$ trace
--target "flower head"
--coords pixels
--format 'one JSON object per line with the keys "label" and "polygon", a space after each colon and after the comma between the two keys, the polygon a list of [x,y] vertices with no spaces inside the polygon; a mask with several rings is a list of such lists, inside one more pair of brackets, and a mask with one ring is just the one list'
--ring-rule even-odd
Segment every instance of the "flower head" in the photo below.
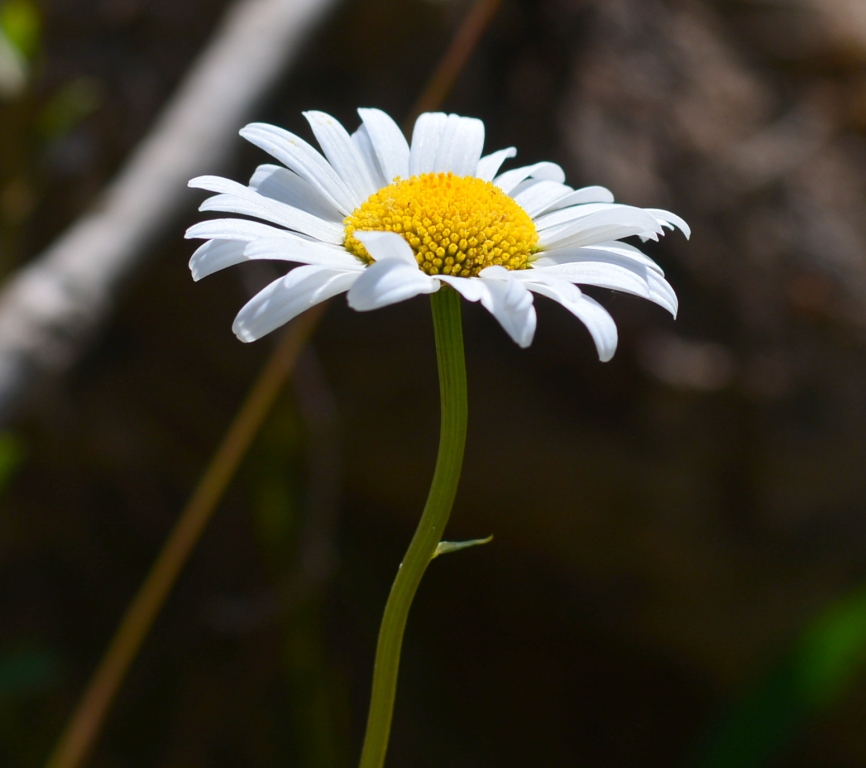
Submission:
{"label": "flower head", "polygon": [[423,113],[416,122],[410,145],[389,115],[374,109],[360,109],[361,127],[351,136],[336,119],[318,111],[305,113],[324,156],[298,136],[268,124],[250,124],[240,134],[283,164],[259,166],[248,186],[215,176],[193,178],[189,185],[217,193],[202,204],[201,211],[219,211],[255,218],[222,218],[197,223],[185,235],[207,241],[194,252],[190,264],[194,280],[250,259],[272,259],[300,264],[259,292],[240,310],[232,329],[242,341],[254,341],[321,301],[346,291],[349,305],[359,311],[375,309],[450,285],[469,301],[480,301],[522,348],[530,345],[537,325],[532,293],[550,297],[585,323],[603,361],[612,358],[617,342],[616,326],[605,308],[578,289],[577,283],[619,290],[648,298],[676,315],[677,299],[659,267],[636,247],[619,241],[624,238],[658,239],[666,227],[690,233],[684,221],[670,212],[614,204],[612,195],[605,187],[570,188],[559,165],[543,162],[499,173],[502,163],[517,154],[513,147],[482,156],[485,129],[481,120],[439,113]]}

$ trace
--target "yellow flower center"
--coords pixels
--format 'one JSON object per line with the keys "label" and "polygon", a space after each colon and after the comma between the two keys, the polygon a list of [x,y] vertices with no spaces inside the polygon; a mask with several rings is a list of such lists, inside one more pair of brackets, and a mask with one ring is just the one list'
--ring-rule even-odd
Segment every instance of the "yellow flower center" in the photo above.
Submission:
{"label": "yellow flower center", "polygon": [[405,180],[399,179],[371,196],[345,220],[345,249],[367,264],[374,261],[361,242],[353,236],[356,231],[392,231],[401,235],[410,245],[422,270],[431,275],[443,274],[465,277],[475,276],[484,268],[497,264],[511,270],[526,269],[531,255],[537,251],[538,234],[531,217],[510,197],[492,183],[473,177],[459,177],[449,173],[425,173]]}

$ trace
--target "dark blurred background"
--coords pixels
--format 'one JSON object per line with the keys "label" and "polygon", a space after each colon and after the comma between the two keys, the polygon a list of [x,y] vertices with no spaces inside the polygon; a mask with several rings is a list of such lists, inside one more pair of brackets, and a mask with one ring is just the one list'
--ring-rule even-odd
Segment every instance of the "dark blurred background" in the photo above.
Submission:
{"label": "dark blurred background", "polygon": [[[470,444],[448,538],[496,537],[490,545],[435,561],[422,585],[408,627],[389,765],[416,768],[703,767],[857,768],[866,766],[866,596],[866,1],[848,0],[506,0],[443,107],[486,120],[488,149],[517,145],[519,161],[556,160],[574,186],[606,184],[623,203],[672,209],[693,226],[691,243],[675,233],[650,249],[681,298],[678,321],[642,299],[593,291],[617,320],[622,341],[613,362],[599,365],[586,330],[561,308],[540,298],[538,335],[531,349],[519,350],[481,307],[464,305],[470,396]],[[231,487],[120,693],[90,766],[343,768],[355,764],[363,731],[376,633],[388,588],[423,504],[437,446],[438,396],[429,308],[423,298],[368,314],[352,313],[338,297]],[[229,330],[234,313],[277,267],[256,263],[192,283],[186,265],[193,247],[181,237],[202,195],[190,190],[186,208],[72,373],[45,390],[0,440],[0,766],[32,768],[45,760],[120,618],[273,343],[242,345]],[[79,216],[143,136],[229,4],[221,0],[3,0],[0,25],[15,54],[0,83],[0,270],[10,275]],[[403,121],[469,5],[461,0],[344,0],[321,27],[256,116],[310,137],[301,110],[325,109],[354,130],[356,106],[379,106]],[[244,181],[264,156],[238,139],[231,175]],[[312,525],[327,542],[312,572],[299,567]]]}

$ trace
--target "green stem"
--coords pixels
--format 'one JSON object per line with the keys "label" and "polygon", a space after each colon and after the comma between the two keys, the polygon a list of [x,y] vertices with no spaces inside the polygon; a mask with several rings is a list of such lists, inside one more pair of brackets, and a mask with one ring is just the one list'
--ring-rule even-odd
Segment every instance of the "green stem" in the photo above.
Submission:
{"label": "green stem", "polygon": [[459,294],[445,285],[441,290],[431,295],[431,300],[439,373],[441,405],[440,441],[435,471],[427,501],[417,529],[397,574],[386,605],[377,646],[370,710],[359,768],[383,768],[392,719],[402,641],[410,607],[426,568],[435,556],[452,508],[461,471],[465,444],[467,417],[467,392]]}

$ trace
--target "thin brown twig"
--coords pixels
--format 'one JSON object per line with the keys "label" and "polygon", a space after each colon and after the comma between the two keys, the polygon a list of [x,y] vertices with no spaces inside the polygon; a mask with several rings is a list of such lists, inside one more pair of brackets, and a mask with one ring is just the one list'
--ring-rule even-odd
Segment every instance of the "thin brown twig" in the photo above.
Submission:
{"label": "thin brown twig", "polygon": [[[292,322],[251,389],[189,502],[184,509],[141,587],[129,605],[117,630],[90,681],[45,768],[79,768],[92,748],[120,686],[172,588],[209,521],[220,499],[292,369],[304,345],[317,326],[326,305],[320,303]],[[437,108],[445,97],[498,9],[500,0],[476,0],[418,100],[414,111]]]}
{"label": "thin brown twig", "polygon": [[255,382],[193,494],[135,597],[129,605],[117,630],[48,763],[48,768],[74,768],[82,763],[93,744],[120,685],[182,569],[208,523],[216,506],[289,375],[299,355],[322,315],[325,305],[320,304],[307,311],[290,325]]}
{"label": "thin brown twig", "polygon": [[438,109],[453,87],[458,76],[465,66],[501,5],[501,0],[476,0],[454,37],[451,44],[440,61],[410,113],[410,125],[420,113]]}

